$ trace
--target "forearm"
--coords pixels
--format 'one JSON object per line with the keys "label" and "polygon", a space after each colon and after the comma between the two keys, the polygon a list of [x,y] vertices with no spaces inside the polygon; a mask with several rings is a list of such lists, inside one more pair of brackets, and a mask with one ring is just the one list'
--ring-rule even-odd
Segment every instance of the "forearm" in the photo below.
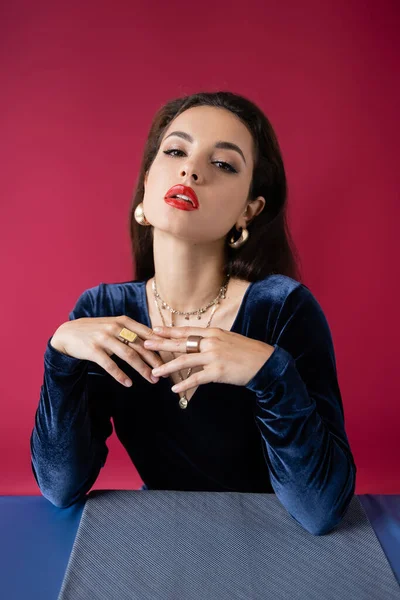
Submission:
{"label": "forearm", "polygon": [[[91,487],[106,457],[103,446],[98,444],[94,435],[88,406],[87,363],[68,357],[61,357],[58,352],[47,349],[45,356],[44,380],[41,388],[39,404],[31,437],[31,455],[33,472],[43,495],[55,505],[64,507],[73,503]],[[49,362],[50,355],[55,364]],[[63,361],[62,365],[56,361]]]}
{"label": "forearm", "polygon": [[[336,435],[318,412],[316,400],[309,394],[306,386],[296,368],[294,359],[284,349],[276,347],[275,351],[264,367],[250,383],[250,387],[256,392],[255,413],[256,422],[262,435],[264,454],[269,468],[271,483],[277,496],[288,511],[303,527],[312,533],[318,535],[328,532],[340,522],[354,493],[356,470],[344,430]],[[335,403],[335,398],[325,396],[322,401]]]}

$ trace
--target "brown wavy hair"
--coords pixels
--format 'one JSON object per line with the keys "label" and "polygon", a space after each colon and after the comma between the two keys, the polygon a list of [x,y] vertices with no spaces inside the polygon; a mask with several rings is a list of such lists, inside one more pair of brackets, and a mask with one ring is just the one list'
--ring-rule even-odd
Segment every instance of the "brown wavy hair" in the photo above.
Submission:
{"label": "brown wavy hair", "polygon": [[300,281],[299,257],[290,233],[287,222],[287,181],[280,149],[275,132],[265,114],[250,100],[240,95],[224,91],[217,92],[202,92],[170,100],[158,110],[153,119],[145,146],[139,174],[133,194],[129,215],[129,224],[133,258],[133,269],[137,280],[144,280],[153,277],[155,273],[153,250],[153,227],[139,225],[134,218],[135,208],[144,200],[144,176],[149,170],[158,152],[163,135],[172,120],[187,109],[197,106],[210,106],[229,110],[238,117],[249,130],[254,141],[254,168],[249,193],[249,201],[263,195],[266,201],[264,208],[248,225],[249,238],[241,248],[236,250],[229,247],[228,242],[238,234],[234,225],[226,237],[225,268],[224,274],[229,273],[233,277],[248,281],[256,281],[274,273],[280,273]]}

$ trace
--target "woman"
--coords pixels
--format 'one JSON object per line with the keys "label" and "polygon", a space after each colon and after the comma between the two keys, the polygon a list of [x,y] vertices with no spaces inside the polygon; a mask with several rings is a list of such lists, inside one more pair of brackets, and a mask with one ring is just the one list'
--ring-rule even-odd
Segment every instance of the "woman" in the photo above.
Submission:
{"label": "woman", "polygon": [[118,436],[145,483],[142,489],[260,492],[274,492],[296,521],[316,536],[328,532],[340,522],[354,494],[356,468],[345,431],[343,408],[337,377],[334,350],[329,326],[320,306],[308,288],[298,281],[297,268],[286,224],[286,178],[278,142],[266,115],[247,99],[229,92],[201,93],[171,101],[159,110],[152,123],[131,208],[130,225],[137,280],[120,283],[101,284],[82,293],[68,319],[47,342],[44,378],[31,441],[32,469],[43,495],[57,506],[66,507],[79,500],[92,486],[109,453],[105,442],[112,432],[111,416]]}

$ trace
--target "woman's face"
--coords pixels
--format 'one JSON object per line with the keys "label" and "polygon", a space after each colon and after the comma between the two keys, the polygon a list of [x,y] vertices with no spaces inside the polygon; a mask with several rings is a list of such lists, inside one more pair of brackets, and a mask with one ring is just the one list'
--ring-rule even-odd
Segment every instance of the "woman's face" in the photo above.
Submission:
{"label": "woman's face", "polygon": [[[204,243],[224,238],[246,209],[253,168],[253,142],[251,134],[244,124],[233,114],[225,109],[206,106],[191,107],[175,118],[169,125],[163,136],[158,152],[145,179],[145,190],[143,204],[145,216],[152,225],[177,237],[193,242]],[[166,203],[164,197],[167,191],[176,184],[181,184],[191,187],[196,193],[199,203],[199,209],[191,211],[180,210]],[[215,144],[221,141],[234,143],[240,150],[221,148],[215,148]],[[192,137],[192,142],[179,136],[170,134],[176,131],[183,132]]]}

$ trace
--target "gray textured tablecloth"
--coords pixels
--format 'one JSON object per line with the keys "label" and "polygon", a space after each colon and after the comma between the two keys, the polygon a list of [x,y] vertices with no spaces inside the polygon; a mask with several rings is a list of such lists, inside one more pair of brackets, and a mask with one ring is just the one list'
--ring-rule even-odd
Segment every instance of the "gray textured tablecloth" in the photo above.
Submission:
{"label": "gray textured tablecloth", "polygon": [[84,509],[58,600],[209,600],[385,600],[400,599],[400,588],[358,497],[354,496],[340,525],[325,536],[313,536],[292,518],[274,494],[256,494],[229,492],[210,492],[98,490],[90,493]]}

